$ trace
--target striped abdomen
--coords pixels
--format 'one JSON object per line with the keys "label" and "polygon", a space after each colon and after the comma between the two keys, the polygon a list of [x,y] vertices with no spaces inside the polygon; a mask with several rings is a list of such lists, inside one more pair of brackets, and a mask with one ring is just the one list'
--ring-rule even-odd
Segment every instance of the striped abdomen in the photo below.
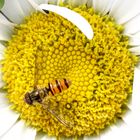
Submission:
{"label": "striped abdomen", "polygon": [[49,89],[52,94],[53,95],[57,93],[59,93],[66,89],[68,89],[71,83],[69,80],[63,79],[61,80],[55,80],[49,83],[48,86],[49,84]]}

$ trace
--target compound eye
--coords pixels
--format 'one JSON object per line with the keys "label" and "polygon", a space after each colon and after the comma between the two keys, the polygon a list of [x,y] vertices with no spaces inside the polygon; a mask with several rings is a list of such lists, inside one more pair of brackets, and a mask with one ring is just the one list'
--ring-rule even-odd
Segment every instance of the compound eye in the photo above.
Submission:
{"label": "compound eye", "polygon": [[37,102],[42,103],[42,99],[41,98],[37,100],[39,101]]}
{"label": "compound eye", "polygon": [[30,94],[28,93],[26,93],[24,99],[24,100],[27,104],[32,105],[33,102],[32,101],[30,98]]}

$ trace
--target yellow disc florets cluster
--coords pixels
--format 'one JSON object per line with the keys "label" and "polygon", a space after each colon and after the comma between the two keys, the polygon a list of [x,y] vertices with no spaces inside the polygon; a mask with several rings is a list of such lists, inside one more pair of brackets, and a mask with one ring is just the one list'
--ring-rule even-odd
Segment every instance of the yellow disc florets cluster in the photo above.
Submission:
{"label": "yellow disc florets cluster", "polygon": [[[84,6],[72,9],[79,13],[87,19],[91,25],[94,31],[94,37],[92,40],[88,40],[75,25],[58,15],[50,12],[46,15],[41,13],[34,13],[29,17],[26,18],[25,22],[17,27],[15,32],[8,44],[5,54],[5,58],[3,62],[3,73],[4,71],[3,79],[6,83],[6,87],[8,91],[8,98],[12,104],[12,108],[20,113],[20,118],[25,120],[27,124],[37,128],[38,131],[42,130],[48,134],[58,136],[62,135],[69,136],[75,136],[96,134],[116,120],[116,119],[123,111],[122,107],[126,102],[129,95],[131,94],[132,90],[133,70],[137,60],[137,58],[130,53],[128,49],[128,38],[121,34],[123,30],[122,26],[116,25],[114,21],[107,16],[102,16],[94,12],[92,8],[88,8]],[[69,79],[72,83],[68,89],[50,98],[50,108],[56,112],[58,116],[62,117],[65,120],[72,123],[73,127],[69,128],[66,127],[61,123],[52,115],[45,110],[40,103],[36,103],[33,105],[27,105],[24,99],[25,93],[33,90],[35,84],[36,85],[41,88],[48,86],[48,83],[55,79],[62,79],[64,78]],[[48,99],[44,98],[44,103]]]}

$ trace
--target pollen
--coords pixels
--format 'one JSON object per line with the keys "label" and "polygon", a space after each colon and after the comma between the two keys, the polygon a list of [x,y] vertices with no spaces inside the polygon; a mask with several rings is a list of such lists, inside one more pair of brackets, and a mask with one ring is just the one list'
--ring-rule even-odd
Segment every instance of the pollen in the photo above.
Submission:
{"label": "pollen", "polygon": [[[67,137],[74,136],[92,135],[99,134],[106,126],[110,125],[117,120],[117,117],[121,116],[123,112],[123,108],[132,92],[132,85],[134,69],[138,58],[129,52],[129,37],[122,35],[123,29],[122,25],[117,25],[113,19],[107,15],[104,16],[94,12],[94,10],[83,5],[75,8],[69,7],[83,16],[87,19],[94,31],[94,37],[92,40],[88,40],[84,34],[74,25],[70,22],[57,14],[50,12],[47,14],[43,14],[39,12],[32,13],[30,16],[25,18],[24,22],[16,27],[11,39],[8,41],[4,59],[2,62],[3,79],[6,84],[5,89],[7,89],[7,97],[12,105],[12,109],[19,113],[20,113],[20,118],[24,120],[26,124],[36,128],[37,131],[44,131],[47,135],[58,136],[63,136]],[[48,87],[48,83],[54,80],[60,79],[64,79],[64,78],[71,81],[71,85],[65,90],[53,96],[45,97],[41,103],[35,102],[34,105],[29,105],[24,101],[24,97],[27,92],[31,92],[36,85],[39,88]],[[50,110],[52,110],[57,116],[72,125],[67,127],[60,122],[58,120],[55,116],[48,112],[47,108],[44,107],[43,104],[49,104]]]}

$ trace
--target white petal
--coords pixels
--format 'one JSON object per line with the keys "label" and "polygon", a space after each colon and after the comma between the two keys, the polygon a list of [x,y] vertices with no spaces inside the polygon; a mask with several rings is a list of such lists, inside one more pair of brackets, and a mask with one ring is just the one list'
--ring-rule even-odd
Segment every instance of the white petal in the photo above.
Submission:
{"label": "white petal", "polygon": [[100,3],[104,2],[105,7],[104,5],[104,10],[103,13],[102,11],[103,15],[107,14],[110,10],[113,4],[116,0],[107,0],[103,1]]}
{"label": "white petal", "polygon": [[100,139],[103,140],[114,140],[115,137],[114,136],[115,131],[112,131],[110,126],[107,131],[102,134],[101,133]]}
{"label": "white petal", "polygon": [[36,132],[37,131],[31,128],[27,127],[26,127],[23,121],[21,121],[17,122],[3,137],[2,136],[2,140],[11,140],[9,139],[14,140],[34,140],[35,138]]}
{"label": "white petal", "polygon": [[136,17],[132,19],[128,22],[125,24],[124,23],[125,29],[124,34],[134,34],[140,31],[140,15],[136,16]]}
{"label": "white petal", "polygon": [[134,75],[133,88],[132,99],[131,106],[130,107],[132,111],[140,112],[140,100],[139,102],[140,96],[140,91],[139,93],[140,89],[139,91],[140,87],[139,85],[140,81],[140,69],[139,68],[135,68]]}
{"label": "white petal", "polygon": [[83,140],[100,140],[100,137],[98,136],[84,136]]}
{"label": "white petal", "polygon": [[113,0],[93,0],[93,5],[95,10],[102,13],[102,14],[106,14],[110,9],[112,5],[112,3],[115,1]]}
{"label": "white petal", "polygon": [[4,16],[4,14],[3,16],[0,12],[0,23],[7,26],[11,27],[13,30],[13,28],[16,24],[13,23],[8,21]]}
{"label": "white petal", "polygon": [[[135,36],[133,37],[140,38],[140,32],[138,32],[132,35]],[[130,36],[131,36],[131,35],[130,34]]]}
{"label": "white petal", "polygon": [[132,35],[130,34],[124,34],[128,36],[129,36],[129,44],[132,46],[139,46],[140,44],[140,32],[138,32]]}
{"label": "white petal", "polygon": [[136,55],[140,55],[140,46],[135,46],[137,47],[133,47],[129,49],[132,53]]}
{"label": "white petal", "polygon": [[137,110],[133,110],[126,114],[123,119],[126,124],[130,127],[136,127],[134,126],[139,124],[140,126],[140,118],[139,120],[140,112],[140,108],[139,110],[135,111]]}
{"label": "white petal", "polygon": [[31,4],[31,3],[28,2],[28,0],[18,0],[19,4],[23,11],[25,16],[29,15],[29,14],[35,10]]}
{"label": "white petal", "polygon": [[[127,126],[126,130],[125,128],[126,134],[128,134],[128,136],[130,140],[133,139],[134,135],[136,137],[140,137],[139,133],[140,125],[140,119],[139,118],[140,114],[140,110],[135,111],[137,110],[133,110],[131,111],[124,116],[124,120]],[[130,134],[128,133],[131,132]]]}
{"label": "white petal", "polygon": [[93,0],[88,0],[87,3],[88,8],[89,7],[93,7]]}
{"label": "white petal", "polygon": [[39,4],[47,3],[46,4],[48,3],[48,0],[27,0],[29,4],[30,3],[34,9],[37,9]]}
{"label": "white petal", "polygon": [[45,133],[37,133],[36,136],[35,140],[56,140],[56,137],[47,136]]}
{"label": "white petal", "polygon": [[114,133],[110,134],[115,137],[113,138],[112,136],[113,140],[123,139],[132,140],[133,136],[133,132],[130,132],[133,130],[126,124],[124,123],[119,126],[115,126],[111,127],[112,131],[110,131]]}
{"label": "white petal", "polygon": [[130,39],[129,45],[134,46],[140,46],[140,38],[134,37],[136,36],[131,36]]}
{"label": "white petal", "polygon": [[65,3],[65,0],[57,0],[57,4],[55,5],[59,5],[61,2]]}
{"label": "white petal", "polygon": [[102,135],[101,136],[101,140],[115,140],[122,139],[120,140],[125,139],[130,140],[134,139],[134,136],[138,136],[139,138],[139,134],[137,130],[137,132],[133,130],[136,130],[134,129],[140,130],[136,128],[140,125],[140,120],[138,120],[140,115],[139,115],[140,113],[133,113],[131,110],[130,113],[125,114],[123,122],[120,123],[118,122],[115,123],[117,124],[111,125],[111,131],[109,131],[106,133]]}
{"label": "white petal", "polygon": [[114,17],[117,21],[120,25],[121,24],[124,23],[128,21],[140,13],[140,1],[138,0],[122,0],[124,1],[120,0],[117,0],[116,2],[115,0],[112,6],[110,11],[110,15]]}
{"label": "white petal", "polygon": [[130,140],[135,139],[135,135],[137,137],[138,136],[139,138],[139,133],[137,133],[135,132],[136,126],[134,130],[131,126],[130,126],[124,123],[118,126],[114,125],[111,126],[111,131],[109,132],[105,135],[101,135],[101,140],[126,140],[124,139]]}
{"label": "white petal", "polygon": [[34,0],[38,5],[41,4],[48,3],[48,0]]}
{"label": "white petal", "polygon": [[4,14],[3,16],[1,12],[0,14],[0,23],[11,25],[15,25],[14,24],[8,21],[4,16]]}
{"label": "white petal", "polygon": [[9,40],[14,28],[15,25],[17,25],[10,22],[0,13],[0,40],[4,40],[5,41]]}
{"label": "white petal", "polygon": [[95,10],[96,8],[96,6],[97,0],[92,0],[90,2],[92,1],[92,6]]}
{"label": "white petal", "polygon": [[0,43],[0,60],[2,60],[4,55],[4,50],[5,52],[6,47]]}
{"label": "white petal", "polygon": [[41,12],[43,9],[48,10],[54,12],[60,15],[70,21],[80,29],[85,35],[88,39],[92,39],[93,37],[93,31],[91,27],[91,26],[86,19],[79,14],[67,8],[53,5],[46,4],[42,4],[40,5],[38,10],[42,9]]}
{"label": "white petal", "polygon": [[13,31],[13,26],[1,23],[3,21],[0,21],[0,40],[4,40],[5,41],[9,40]]}
{"label": "white petal", "polygon": [[21,23],[22,19],[23,21],[24,15],[24,14],[21,7],[20,8],[20,3],[19,5],[18,0],[11,0],[13,1],[9,0],[5,0],[5,3],[3,9],[2,7],[2,11],[12,22],[17,23]]}
{"label": "white petal", "polygon": [[57,4],[57,0],[48,0],[48,3],[53,4]]}
{"label": "white petal", "polygon": [[77,6],[81,5],[86,4],[88,0],[69,0],[69,4],[73,6]]}
{"label": "white petal", "polygon": [[19,115],[10,110],[9,107],[5,107],[1,109],[0,110],[0,136],[1,136],[7,131],[8,131],[11,127],[17,120],[19,116]]}
{"label": "white petal", "polygon": [[0,92],[0,109],[2,109],[9,106],[8,99],[5,97],[5,93],[1,91]]}
{"label": "white petal", "polygon": [[139,138],[140,137],[139,133],[140,121],[139,117],[140,115],[140,106],[139,97],[140,99],[139,89],[140,85],[139,87],[140,79],[140,69],[136,68],[135,69],[134,74],[133,89],[132,100],[131,107],[131,111],[127,114],[126,115],[124,118],[125,123],[127,124],[130,129],[131,127],[132,132],[131,130],[131,134],[133,134],[133,138],[134,136]]}
{"label": "white petal", "polygon": [[32,6],[35,10],[36,8],[37,10],[38,4],[36,3],[32,0],[27,0]]}

